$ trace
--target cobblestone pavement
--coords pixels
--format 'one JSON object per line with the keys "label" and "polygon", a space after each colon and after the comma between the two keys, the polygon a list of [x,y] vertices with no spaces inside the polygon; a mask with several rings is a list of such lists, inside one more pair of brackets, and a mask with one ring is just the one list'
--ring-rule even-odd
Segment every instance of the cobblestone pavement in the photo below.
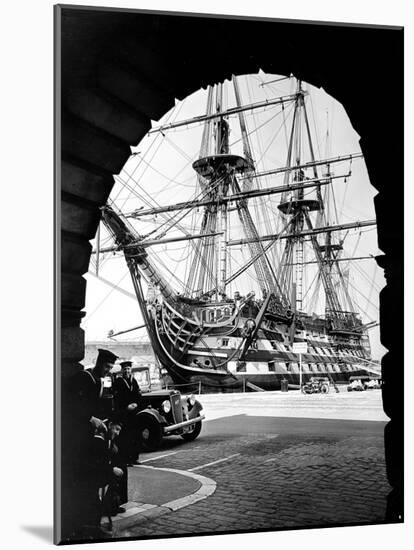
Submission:
{"label": "cobblestone pavement", "polygon": [[197,472],[217,482],[216,492],[206,499],[189,506],[117,532],[119,537],[149,537],[265,529],[275,530],[287,528],[371,523],[384,522],[386,496],[390,489],[386,479],[383,444],[384,422],[367,422],[331,419],[252,417],[241,414],[207,422],[199,439],[187,445],[173,440],[165,444],[164,456],[151,463],[153,466],[186,470],[197,468]]}

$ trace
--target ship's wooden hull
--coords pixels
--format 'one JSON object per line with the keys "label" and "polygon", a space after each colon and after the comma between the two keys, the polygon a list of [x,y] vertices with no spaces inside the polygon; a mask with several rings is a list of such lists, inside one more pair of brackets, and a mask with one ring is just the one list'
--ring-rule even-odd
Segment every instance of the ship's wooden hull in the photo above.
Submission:
{"label": "ship's wooden hull", "polygon": [[181,385],[183,390],[196,391],[201,385],[202,391],[218,392],[251,391],[255,386],[264,390],[280,390],[282,380],[286,380],[289,384],[298,385],[300,380],[300,370],[302,370],[302,383],[314,376],[326,376],[336,383],[346,383],[350,376],[363,375],[374,371],[368,364],[367,351],[362,345],[360,337],[329,335],[324,323],[309,325],[308,330],[297,331],[295,338],[308,341],[308,352],[300,358],[298,354],[293,353],[291,328],[287,324],[279,323],[277,331],[259,330],[258,337],[240,362],[240,351],[243,338],[242,327],[246,319],[243,315],[229,317],[228,323],[221,323],[219,327],[191,327],[188,319],[163,308],[153,308],[150,317],[151,321],[150,333],[154,352],[162,366],[171,378],[174,384]]}
{"label": "ship's wooden hull", "polygon": [[[224,375],[219,378],[215,378],[210,375],[206,376],[195,372],[191,374],[187,372],[183,373],[177,379],[176,372],[172,373],[171,369],[167,369],[170,375],[173,374],[172,378],[184,392],[198,392],[200,389],[202,393],[222,393],[239,392],[260,391],[258,390],[271,391],[280,390],[282,386],[282,381],[287,381],[290,386],[295,386],[299,389],[300,379],[300,374],[287,372],[283,373],[275,373],[271,372],[259,374],[243,373],[236,373],[234,376]],[[355,366],[353,370],[345,370],[340,372],[330,373],[326,372],[312,373],[302,373],[302,384],[306,383],[311,378],[317,376],[321,377],[325,376],[330,378],[331,382],[339,385],[344,384],[348,384],[350,376],[364,376],[374,374],[360,366]]]}

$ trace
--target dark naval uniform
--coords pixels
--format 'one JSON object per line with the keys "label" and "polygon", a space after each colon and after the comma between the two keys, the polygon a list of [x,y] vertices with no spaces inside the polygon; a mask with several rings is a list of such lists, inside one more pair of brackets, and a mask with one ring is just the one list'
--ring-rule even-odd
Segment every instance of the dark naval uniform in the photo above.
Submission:
{"label": "dark naval uniform", "polygon": [[[71,392],[74,403],[71,412],[71,419],[73,423],[74,419],[83,425],[90,423],[91,416],[102,420],[108,416],[106,409],[105,411],[104,386],[103,377],[106,369],[112,365],[118,358],[117,356],[108,350],[98,349],[99,352],[96,365],[94,369],[87,369],[76,374],[71,381]],[[104,364],[104,370],[101,369]]]}
{"label": "dark naval uniform", "polygon": [[113,386],[114,393],[115,405],[116,410],[121,411],[126,409],[130,404],[134,403],[138,403],[141,397],[141,392],[138,383],[132,375],[129,379],[122,377],[116,377]]}
{"label": "dark naval uniform", "polygon": [[130,378],[118,377],[114,381],[113,386],[115,409],[118,413],[122,413],[122,418],[124,426],[119,437],[119,444],[120,454],[128,465],[137,461],[139,456],[138,442],[138,438],[135,421],[137,410],[132,411],[128,411],[128,406],[134,403],[138,404],[141,397],[141,392],[138,383],[132,375]]}
{"label": "dark naval uniform", "polygon": [[[99,526],[101,518],[103,514],[116,514],[118,508],[121,503],[126,503],[128,499],[127,490],[127,470],[126,465],[120,462],[118,447],[114,441],[108,440],[106,436],[102,434],[97,434],[92,439],[90,446],[90,463],[87,471],[89,482],[93,488],[94,499],[90,502],[91,510],[89,516],[93,518],[92,524]],[[122,469],[123,473],[122,477],[118,478],[114,475],[113,470],[115,466]]]}
{"label": "dark naval uniform", "polygon": [[[66,399],[62,409],[62,480],[64,508],[67,512],[63,520],[65,536],[71,537],[73,532],[78,532],[85,525],[93,523],[94,500],[96,499],[95,482],[91,483],[90,474],[92,465],[95,461],[93,447],[94,432],[100,420],[104,420],[103,393],[103,377],[105,372],[118,357],[108,350],[98,350],[99,354],[97,359],[95,375],[91,370],[82,371],[67,380]],[[100,419],[94,422],[94,418]]]}
{"label": "dark naval uniform", "polygon": [[88,422],[92,416],[103,419],[103,408],[101,400],[103,393],[103,380],[95,378],[92,372],[92,369],[88,369],[79,373],[75,376],[74,385],[75,398],[78,406],[76,413],[82,416],[81,420]]}

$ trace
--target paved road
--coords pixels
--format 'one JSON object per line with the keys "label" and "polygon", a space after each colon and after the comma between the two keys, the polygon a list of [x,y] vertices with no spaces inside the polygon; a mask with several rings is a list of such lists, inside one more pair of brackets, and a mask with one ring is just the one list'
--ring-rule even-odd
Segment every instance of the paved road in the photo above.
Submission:
{"label": "paved road", "polygon": [[[116,536],[150,537],[264,529],[276,529],[383,522],[385,512],[385,499],[389,489],[385,473],[383,442],[384,419],[378,394],[369,396],[357,394],[338,395],[326,408],[317,396],[298,396],[280,397],[263,394],[259,396],[206,396],[205,407],[209,420],[205,422],[199,439],[191,443],[184,443],[179,437],[166,439],[160,452],[142,455],[150,466],[195,472],[214,480],[217,485],[215,492],[207,498],[184,508],[121,530]],[[357,416],[351,412],[359,398],[359,417],[378,420],[338,419],[340,408],[343,416]],[[290,416],[277,414],[281,407],[290,411]],[[287,398],[297,404],[295,418],[292,403],[287,407]],[[223,417],[221,410],[224,400],[227,414]]]}
{"label": "paved road", "polygon": [[263,416],[274,416],[316,418],[387,421],[387,418],[382,409],[381,394],[379,390],[375,390],[360,392],[347,392],[346,386],[339,386],[340,394],[335,393],[332,388],[329,394],[320,394],[304,395],[296,391],[290,391],[286,393],[276,392],[217,395],[202,395],[201,398],[207,419],[212,419],[240,412],[250,415]]}

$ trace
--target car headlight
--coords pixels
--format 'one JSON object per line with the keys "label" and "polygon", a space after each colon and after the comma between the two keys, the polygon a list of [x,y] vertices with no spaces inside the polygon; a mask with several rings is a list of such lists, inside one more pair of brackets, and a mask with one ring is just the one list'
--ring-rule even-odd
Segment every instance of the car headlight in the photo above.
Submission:
{"label": "car headlight", "polygon": [[162,404],[162,408],[165,413],[169,413],[171,410],[171,404],[169,400],[164,400]]}
{"label": "car headlight", "polygon": [[196,399],[194,395],[190,395],[188,398],[188,402],[192,408],[195,405]]}

